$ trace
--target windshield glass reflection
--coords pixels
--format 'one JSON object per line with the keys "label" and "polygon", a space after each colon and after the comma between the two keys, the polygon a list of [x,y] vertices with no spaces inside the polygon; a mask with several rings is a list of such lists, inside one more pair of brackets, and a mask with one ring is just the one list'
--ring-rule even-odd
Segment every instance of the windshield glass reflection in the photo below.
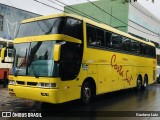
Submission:
{"label": "windshield glass reflection", "polygon": [[40,35],[53,34],[61,34],[63,31],[64,26],[65,22],[65,18],[61,17],[60,18],[56,18],[43,20],[37,21],[26,23],[21,24],[18,31],[16,38],[19,38],[29,36],[36,36]]}
{"label": "windshield glass reflection", "polygon": [[12,73],[10,74],[19,75],[25,75],[38,77],[41,76],[58,76],[57,69],[58,69],[57,67],[58,65],[54,63],[53,58],[53,48],[56,41],[51,41],[43,42],[42,41],[38,42],[27,43],[19,44],[15,44],[14,49],[15,47],[15,51],[14,53],[15,55]]}

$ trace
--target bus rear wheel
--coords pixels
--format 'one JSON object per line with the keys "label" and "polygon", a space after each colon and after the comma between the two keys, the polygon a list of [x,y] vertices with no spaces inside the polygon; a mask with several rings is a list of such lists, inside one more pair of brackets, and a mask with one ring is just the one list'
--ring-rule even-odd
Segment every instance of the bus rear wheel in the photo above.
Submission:
{"label": "bus rear wheel", "polygon": [[157,83],[160,84],[160,74],[157,79]]}
{"label": "bus rear wheel", "polygon": [[148,78],[145,74],[144,79],[143,89],[145,90],[147,88],[148,82]]}
{"label": "bus rear wheel", "polygon": [[81,100],[83,104],[88,104],[92,101],[94,94],[93,87],[91,83],[87,81],[83,84],[81,91]]}
{"label": "bus rear wheel", "polygon": [[136,88],[139,92],[142,88],[142,80],[140,76],[138,76],[137,80],[137,84]]}

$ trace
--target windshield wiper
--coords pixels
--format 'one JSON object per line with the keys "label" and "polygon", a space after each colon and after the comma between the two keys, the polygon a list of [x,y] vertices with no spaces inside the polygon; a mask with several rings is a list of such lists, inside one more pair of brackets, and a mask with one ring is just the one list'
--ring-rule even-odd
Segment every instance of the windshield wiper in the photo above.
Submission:
{"label": "windshield wiper", "polygon": [[54,26],[54,22],[52,26],[46,33],[45,31],[45,35],[51,33],[52,30]]}
{"label": "windshield wiper", "polygon": [[59,24],[55,23],[60,19],[58,19],[54,21],[53,24],[47,32],[45,32],[45,35],[51,33],[53,28],[57,25],[58,28]]}
{"label": "windshield wiper", "polygon": [[[27,72],[26,74],[28,74],[28,68],[29,67],[31,66],[31,69],[35,77],[38,78],[39,77],[36,73],[34,67],[34,63],[33,62],[34,58],[33,58],[35,54],[38,50],[42,43],[43,42],[38,42],[34,47],[30,49],[29,56],[28,57],[27,68],[26,72]],[[32,63],[33,63],[33,64],[32,65]]]}

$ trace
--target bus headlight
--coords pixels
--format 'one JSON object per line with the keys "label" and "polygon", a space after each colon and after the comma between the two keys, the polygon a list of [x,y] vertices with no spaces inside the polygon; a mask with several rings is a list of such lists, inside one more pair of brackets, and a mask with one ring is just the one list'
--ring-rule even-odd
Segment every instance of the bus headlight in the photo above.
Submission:
{"label": "bus headlight", "polygon": [[38,87],[45,88],[55,88],[56,87],[56,83],[38,83]]}
{"label": "bus headlight", "polygon": [[17,83],[13,80],[9,80],[9,85],[15,85]]}

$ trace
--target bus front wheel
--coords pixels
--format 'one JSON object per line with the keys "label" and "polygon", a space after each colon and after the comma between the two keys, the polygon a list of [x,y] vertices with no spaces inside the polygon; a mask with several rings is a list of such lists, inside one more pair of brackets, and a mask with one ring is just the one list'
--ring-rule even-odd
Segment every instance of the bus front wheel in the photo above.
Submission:
{"label": "bus front wheel", "polygon": [[94,95],[94,93],[92,84],[88,81],[87,81],[82,85],[81,94],[81,100],[83,104],[86,104],[90,103]]}

